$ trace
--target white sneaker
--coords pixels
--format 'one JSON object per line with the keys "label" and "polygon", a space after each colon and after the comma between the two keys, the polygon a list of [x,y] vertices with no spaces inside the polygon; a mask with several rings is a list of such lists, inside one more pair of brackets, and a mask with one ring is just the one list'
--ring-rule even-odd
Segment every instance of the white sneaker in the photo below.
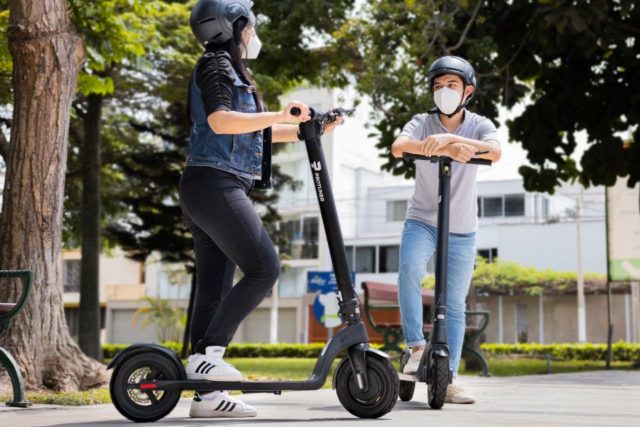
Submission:
{"label": "white sneaker", "polygon": [[213,418],[226,417],[231,418],[250,417],[254,417],[258,414],[255,408],[231,396],[226,392],[215,392],[210,395],[200,396],[196,393],[191,405],[189,416],[193,418]]}
{"label": "white sneaker", "polygon": [[445,403],[458,404],[472,404],[475,402],[475,398],[471,395],[467,394],[464,389],[460,385],[455,384],[448,385],[445,399]]}
{"label": "white sneaker", "polygon": [[213,346],[206,347],[206,354],[197,353],[189,357],[186,368],[187,378],[191,380],[230,381],[239,381],[243,380],[243,375],[232,365],[226,362],[222,358],[225,351],[225,347]]}
{"label": "white sneaker", "polygon": [[415,351],[412,351],[411,355],[408,362],[404,367],[402,372],[405,374],[414,374],[417,372],[424,350],[419,350]]}

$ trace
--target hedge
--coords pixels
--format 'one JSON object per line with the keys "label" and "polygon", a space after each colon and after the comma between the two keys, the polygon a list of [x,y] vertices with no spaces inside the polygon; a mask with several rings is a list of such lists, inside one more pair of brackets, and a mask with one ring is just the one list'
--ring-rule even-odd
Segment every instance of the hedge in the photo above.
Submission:
{"label": "hedge", "polygon": [[[535,357],[545,357],[548,353],[553,358],[559,360],[605,360],[606,344],[539,344],[535,343],[519,344],[503,344],[485,343],[480,346],[487,356],[502,356],[519,355]],[[324,346],[324,343],[300,344],[286,344],[231,344],[224,355],[233,358],[277,357],[300,358],[315,358],[319,356]],[[612,355],[614,361],[640,362],[640,344],[626,343],[622,341],[613,344]],[[120,351],[128,347],[128,344],[104,344],[103,349],[104,359],[111,359]],[[176,342],[166,342],[162,344],[179,354],[181,350],[181,344]],[[382,344],[371,344],[375,348],[380,348]]]}
{"label": "hedge", "polygon": [[[575,343],[555,344],[524,343],[520,344],[507,344],[485,343],[480,346],[486,355],[504,356],[519,355],[537,357],[543,357],[549,354],[553,358],[559,360],[605,360],[607,348],[607,344],[595,344],[591,343],[579,344]],[[616,361],[635,362],[640,362],[640,344],[634,343],[627,343],[622,341],[612,344],[612,360]]]}

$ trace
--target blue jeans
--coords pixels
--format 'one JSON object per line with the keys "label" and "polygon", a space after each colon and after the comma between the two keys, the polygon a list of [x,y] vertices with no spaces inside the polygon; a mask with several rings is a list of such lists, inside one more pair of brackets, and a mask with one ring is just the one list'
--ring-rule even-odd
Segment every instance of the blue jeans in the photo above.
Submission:
{"label": "blue jeans", "polygon": [[[405,344],[410,347],[426,344],[423,332],[423,310],[421,294],[421,281],[426,272],[426,265],[436,250],[437,228],[422,222],[409,219],[404,225],[400,249],[399,298]],[[456,376],[459,365],[465,329],[465,302],[470,284],[476,257],[475,233],[461,234],[450,233],[449,238],[447,294],[447,315],[446,319],[447,337],[451,355],[450,366]]]}

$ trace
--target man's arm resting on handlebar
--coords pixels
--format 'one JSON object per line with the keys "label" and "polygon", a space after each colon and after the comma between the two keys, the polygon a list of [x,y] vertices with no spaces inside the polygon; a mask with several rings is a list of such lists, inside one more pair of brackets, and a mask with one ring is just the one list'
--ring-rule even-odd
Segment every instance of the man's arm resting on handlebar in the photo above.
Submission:
{"label": "man's arm resting on handlebar", "polygon": [[476,140],[464,137],[458,135],[450,134],[450,139],[449,144],[461,143],[469,145],[475,148],[476,152],[487,152],[476,156],[479,158],[491,160],[493,162],[499,161],[501,157],[501,149],[497,140],[488,140],[484,141]]}
{"label": "man's arm resting on handlebar", "polygon": [[396,158],[401,158],[403,153],[409,153],[413,154],[424,155],[423,148],[425,141],[420,141],[412,139],[406,136],[400,135],[402,136],[398,136],[392,145],[391,149],[392,155]]}

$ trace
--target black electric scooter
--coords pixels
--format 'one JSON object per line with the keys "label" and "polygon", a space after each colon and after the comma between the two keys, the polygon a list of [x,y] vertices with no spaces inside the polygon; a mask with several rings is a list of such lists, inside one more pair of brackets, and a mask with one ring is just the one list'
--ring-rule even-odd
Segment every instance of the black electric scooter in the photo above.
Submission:
{"label": "black electric scooter", "polygon": [[[444,404],[447,388],[452,381],[453,372],[450,368],[450,354],[446,331],[446,310],[449,227],[451,172],[453,159],[442,156],[427,157],[408,153],[404,153],[402,158],[407,159],[428,161],[439,164],[439,196],[435,280],[435,302],[433,312],[433,329],[427,347],[422,356],[417,372],[412,375],[402,373],[404,367],[408,362],[411,353],[409,349],[405,349],[401,357],[400,370],[398,375],[400,380],[400,391],[399,396],[402,401],[410,401],[413,396],[416,382],[426,382],[428,387],[428,405],[434,409],[440,409]],[[466,164],[487,165],[493,164],[490,160],[473,158]],[[486,151],[476,153],[476,155],[486,154]]]}
{"label": "black electric scooter", "polygon": [[[150,422],[158,420],[169,414],[177,404],[182,390],[214,391],[219,390],[240,390],[244,392],[264,392],[280,394],[282,390],[312,390],[321,388],[325,382],[335,358],[346,349],[347,354],[337,366],[333,379],[333,386],[342,405],[353,415],[363,418],[378,418],[388,413],[395,405],[399,392],[399,380],[386,354],[369,346],[367,332],[360,316],[359,302],[352,283],[341,231],[320,138],[327,124],[353,111],[335,109],[325,113],[311,110],[311,121],[299,124],[299,137],[305,141],[314,182],[338,287],[339,312],[342,320],[348,325],[328,341],[317,361],[310,378],[303,381],[222,381],[188,380],[185,370],[178,356],[172,351],[156,344],[135,344],[117,354],[107,368],[114,369],[110,383],[110,392],[113,403],[121,414],[134,422]],[[291,113],[298,116],[301,110],[294,108]]]}

